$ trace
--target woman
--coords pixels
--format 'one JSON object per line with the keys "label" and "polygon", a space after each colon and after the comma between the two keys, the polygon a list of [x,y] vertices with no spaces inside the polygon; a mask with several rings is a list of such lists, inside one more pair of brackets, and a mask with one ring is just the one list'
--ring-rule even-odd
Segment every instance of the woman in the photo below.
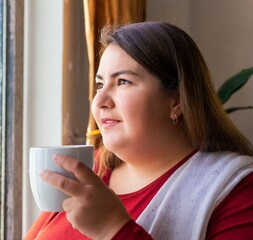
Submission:
{"label": "woman", "polygon": [[42,213],[24,239],[177,239],[210,239],[214,240],[235,239],[253,239],[253,190],[253,148],[249,141],[236,129],[224,111],[215,93],[207,67],[202,56],[194,42],[184,31],[170,24],[157,22],[144,22],[111,29],[107,28],[102,33],[101,40],[105,47],[96,76],[97,93],[92,104],[92,111],[102,135],[103,140],[95,167],[96,175],[75,159],[64,156],[55,156],[55,161],[62,167],[75,174],[79,182],[64,178],[63,176],[48,172],[42,172],[41,177],[50,184],[71,196],[63,202],[64,213]]}

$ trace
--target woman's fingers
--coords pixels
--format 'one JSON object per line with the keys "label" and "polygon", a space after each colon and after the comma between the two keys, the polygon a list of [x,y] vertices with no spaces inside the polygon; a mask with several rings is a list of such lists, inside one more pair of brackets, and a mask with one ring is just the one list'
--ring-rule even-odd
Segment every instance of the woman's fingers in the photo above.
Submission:
{"label": "woman's fingers", "polygon": [[100,181],[97,180],[100,180],[94,172],[86,166],[82,162],[77,159],[69,157],[70,156],[60,155],[54,155],[54,157],[53,157],[55,161],[59,166],[63,168],[69,172],[73,173],[78,180],[82,183],[87,184],[93,184]]}
{"label": "woman's fingers", "polygon": [[69,178],[64,177],[64,176],[57,173],[52,172],[48,171],[44,171],[40,173],[41,178],[45,181],[51,185],[55,188],[71,196],[75,196],[79,195],[82,190],[83,192],[83,187],[81,183],[77,181],[73,180]]}
{"label": "woman's fingers", "polygon": [[41,174],[42,179],[44,180],[54,187],[67,194],[71,196],[79,196],[84,189],[85,186],[94,185],[101,185],[102,183],[100,178],[90,169],[77,159],[69,157],[70,156],[60,155],[55,155],[53,158],[58,165],[74,175],[77,179],[78,180],[73,180],[69,178],[63,176],[63,175],[48,171],[43,171]]}

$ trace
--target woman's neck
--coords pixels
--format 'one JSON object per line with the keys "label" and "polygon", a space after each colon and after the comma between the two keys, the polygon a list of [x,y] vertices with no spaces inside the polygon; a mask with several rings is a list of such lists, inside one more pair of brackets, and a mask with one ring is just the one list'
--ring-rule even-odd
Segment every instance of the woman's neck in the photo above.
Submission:
{"label": "woman's neck", "polygon": [[109,185],[117,194],[122,194],[131,192],[136,191],[144,187],[152,182],[158,178],[166,172],[173,167],[194,150],[191,146],[185,145],[181,145],[181,149],[174,151],[167,148],[167,150],[161,148],[159,152],[149,151],[146,153],[141,155],[142,151],[138,152],[134,158],[132,155],[131,159],[123,159],[122,164],[113,170],[110,180]]}

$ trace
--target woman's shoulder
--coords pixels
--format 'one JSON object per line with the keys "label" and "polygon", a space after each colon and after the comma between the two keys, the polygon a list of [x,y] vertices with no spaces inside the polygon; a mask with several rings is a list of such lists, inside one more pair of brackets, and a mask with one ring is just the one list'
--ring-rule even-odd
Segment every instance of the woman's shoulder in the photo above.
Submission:
{"label": "woman's shoulder", "polygon": [[198,165],[201,163],[206,165],[218,167],[218,166],[222,167],[222,166],[234,168],[245,166],[250,166],[252,167],[253,162],[253,158],[252,156],[244,155],[234,152],[226,151],[208,152],[198,151],[192,158],[191,164],[192,163],[197,163]]}
{"label": "woman's shoulder", "polygon": [[245,159],[253,161],[253,156],[245,155],[236,152],[226,151],[219,151],[211,152],[203,151],[199,150],[196,155],[198,155],[200,157],[205,158],[222,159],[230,159],[230,160],[234,159],[238,160],[239,159]]}
{"label": "woman's shoulder", "polygon": [[39,232],[44,228],[56,217],[58,213],[56,212],[42,212],[33,224],[29,230],[26,235],[23,239],[24,240],[35,239]]}
{"label": "woman's shoulder", "polygon": [[216,239],[253,239],[253,234],[252,230],[253,224],[253,187],[253,172],[250,173],[238,183],[235,187],[218,206],[217,206],[212,215],[209,222],[207,232],[207,239],[212,236],[216,236],[215,240]]}

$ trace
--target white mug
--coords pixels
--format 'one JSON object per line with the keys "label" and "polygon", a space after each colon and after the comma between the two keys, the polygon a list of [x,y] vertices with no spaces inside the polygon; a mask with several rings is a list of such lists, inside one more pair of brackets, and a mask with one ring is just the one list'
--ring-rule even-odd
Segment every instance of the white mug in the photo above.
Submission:
{"label": "white mug", "polygon": [[54,162],[53,157],[54,154],[60,154],[69,156],[78,159],[91,169],[93,164],[94,147],[89,145],[65,145],[67,146],[45,147],[34,147],[30,148],[30,159],[29,166],[30,180],[32,192],[36,203],[38,207],[41,211],[59,212],[63,211],[62,204],[65,199],[71,197],[66,194],[56,189],[41,179],[40,174],[41,171],[46,170],[56,172],[65,176],[69,178],[76,179],[74,175],[60,167]]}

